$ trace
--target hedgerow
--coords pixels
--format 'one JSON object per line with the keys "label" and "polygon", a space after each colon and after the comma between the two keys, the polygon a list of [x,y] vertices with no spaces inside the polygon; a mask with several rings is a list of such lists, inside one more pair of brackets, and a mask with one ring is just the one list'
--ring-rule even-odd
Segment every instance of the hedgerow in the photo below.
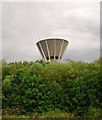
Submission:
{"label": "hedgerow", "polygon": [[[41,61],[33,62],[23,62],[7,63],[3,63],[2,68],[2,104],[4,113],[8,111],[9,114],[28,115],[30,115],[34,113],[43,114],[43,113],[53,111],[57,109],[60,110],[71,113],[76,115],[81,116],[89,115],[90,108],[102,110],[102,101],[101,103],[102,95],[101,93],[102,89],[102,82],[101,77],[102,79],[102,74],[100,68],[101,60],[98,60],[91,63],[79,62],[77,62],[70,60],[66,62],[68,63],[59,63],[55,62],[47,63]],[[98,113],[98,117],[100,117],[99,115]]]}

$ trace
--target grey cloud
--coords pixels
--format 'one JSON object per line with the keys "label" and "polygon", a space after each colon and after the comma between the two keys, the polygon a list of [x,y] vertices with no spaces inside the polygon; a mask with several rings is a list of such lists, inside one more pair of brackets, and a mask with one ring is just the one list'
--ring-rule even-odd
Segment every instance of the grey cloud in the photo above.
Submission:
{"label": "grey cloud", "polygon": [[[32,3],[28,2],[30,3],[3,3],[3,54],[3,58],[4,58],[8,61],[12,61],[29,60],[29,61],[33,60],[42,59],[41,58],[40,54],[36,46],[36,42],[39,40],[39,36],[42,40],[42,38],[53,37],[63,37],[68,38],[68,39],[70,43],[68,48],[64,57],[64,58],[68,57],[68,58],[77,60],[91,61],[96,59],[99,58],[99,23],[98,25],[99,19],[99,8],[98,4],[92,3],[88,4],[72,3],[67,4],[65,3],[46,3],[48,2],[42,3]],[[78,56],[76,56],[76,51],[78,54]],[[84,55],[89,57],[81,57],[84,56]],[[93,52],[94,53],[90,54],[89,53]]]}
{"label": "grey cloud", "polygon": [[0,2],[0,59],[2,59],[2,6]]}
{"label": "grey cloud", "polygon": [[1,0],[4,2],[67,2],[65,3],[72,2],[84,2],[91,3],[96,2],[100,2],[102,0],[75,0],[77,1],[73,0],[69,1],[71,0]]}

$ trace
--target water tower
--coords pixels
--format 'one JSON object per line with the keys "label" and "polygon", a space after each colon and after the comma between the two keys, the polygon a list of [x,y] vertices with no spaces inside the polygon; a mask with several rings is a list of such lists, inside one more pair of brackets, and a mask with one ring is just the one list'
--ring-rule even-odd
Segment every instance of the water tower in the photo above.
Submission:
{"label": "water tower", "polygon": [[37,42],[36,44],[40,52],[42,57],[45,61],[49,61],[54,60],[60,61],[63,56],[64,53],[69,43],[67,40],[58,38],[51,38],[49,39],[44,39]]}

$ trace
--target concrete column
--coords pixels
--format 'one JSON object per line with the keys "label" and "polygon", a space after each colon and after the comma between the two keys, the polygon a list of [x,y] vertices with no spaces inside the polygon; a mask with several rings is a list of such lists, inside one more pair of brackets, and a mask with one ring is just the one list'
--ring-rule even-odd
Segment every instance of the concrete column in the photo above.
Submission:
{"label": "concrete column", "polygon": [[46,44],[48,56],[49,58],[49,62],[50,60],[50,54],[47,41],[46,39]]}
{"label": "concrete column", "polygon": [[46,62],[47,60],[42,47],[40,41],[39,44],[41,50],[45,60]]}

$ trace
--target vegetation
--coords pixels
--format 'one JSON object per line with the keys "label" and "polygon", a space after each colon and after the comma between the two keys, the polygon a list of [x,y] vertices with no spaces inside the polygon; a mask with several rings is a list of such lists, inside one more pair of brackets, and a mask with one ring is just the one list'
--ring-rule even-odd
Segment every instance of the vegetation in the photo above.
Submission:
{"label": "vegetation", "polygon": [[54,62],[48,63],[42,62],[44,61],[28,62],[22,62],[8,63],[4,62],[2,66],[2,97],[3,117],[12,116],[16,118],[16,116],[24,118],[25,116],[29,116],[32,118],[37,118],[35,117],[42,118],[82,118],[91,120],[92,119],[102,119],[102,93],[101,95],[102,87],[102,82],[101,77],[102,79],[102,73],[100,69],[100,65],[102,62],[101,60],[98,60],[91,63],[80,62],[76,62],[71,60],[68,60],[66,64]]}

